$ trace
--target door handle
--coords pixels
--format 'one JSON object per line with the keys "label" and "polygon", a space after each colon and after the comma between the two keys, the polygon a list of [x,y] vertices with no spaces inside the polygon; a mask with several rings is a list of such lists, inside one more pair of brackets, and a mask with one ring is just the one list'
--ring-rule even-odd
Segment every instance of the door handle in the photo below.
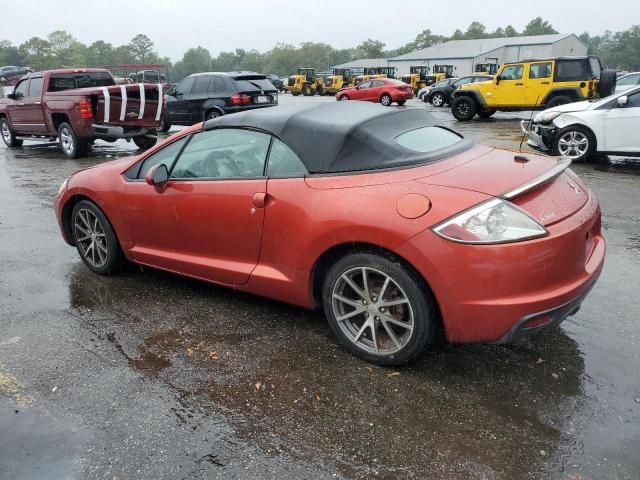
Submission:
{"label": "door handle", "polygon": [[24,106],[26,104],[22,103],[17,104],[20,106]]}
{"label": "door handle", "polygon": [[255,194],[254,194],[252,198],[252,202],[255,207],[258,208],[263,208],[266,206],[267,194],[268,193],[263,192],[259,192]]}
{"label": "door handle", "polygon": [[547,85],[551,82],[546,81],[542,81],[544,82],[540,82],[542,83],[540,84]]}
{"label": "door handle", "polygon": [[521,83],[515,83],[515,86],[522,86],[525,84]]}

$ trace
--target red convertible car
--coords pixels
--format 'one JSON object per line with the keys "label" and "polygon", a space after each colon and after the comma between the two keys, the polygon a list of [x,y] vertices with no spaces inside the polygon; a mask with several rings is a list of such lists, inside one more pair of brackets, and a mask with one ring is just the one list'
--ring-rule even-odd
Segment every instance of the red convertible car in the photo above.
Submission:
{"label": "red convertible car", "polygon": [[597,199],[568,167],[570,162],[534,154],[522,155],[485,146],[437,124],[423,109],[392,110],[361,102],[298,105],[253,111],[217,118],[181,131],[137,157],[125,158],[76,172],[62,184],[54,202],[56,213],[65,241],[76,247],[84,263],[97,274],[110,275],[126,260],[310,308],[323,308],[330,326],[340,342],[359,357],[385,365],[404,363],[421,352],[441,328],[450,342],[507,342],[554,326],[576,311],[602,271],[606,246],[600,230],[600,211]]}
{"label": "red convertible car", "polygon": [[361,83],[354,87],[341,89],[336,96],[336,100],[341,101],[354,100],[367,101],[376,103],[380,103],[385,106],[390,106],[394,101],[399,105],[403,105],[414,96],[411,87],[402,81],[386,78],[375,78]]}

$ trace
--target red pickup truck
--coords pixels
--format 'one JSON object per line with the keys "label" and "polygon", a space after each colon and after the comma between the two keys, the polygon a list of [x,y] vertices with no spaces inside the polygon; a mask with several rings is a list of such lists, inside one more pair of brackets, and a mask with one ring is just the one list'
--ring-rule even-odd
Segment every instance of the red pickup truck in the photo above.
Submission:
{"label": "red pickup truck", "polygon": [[59,139],[64,154],[70,158],[86,155],[95,138],[112,142],[122,138],[133,142],[140,148],[146,150],[156,144],[157,130],[161,122],[163,103],[162,85],[145,84],[117,85],[109,71],[102,69],[66,69],[32,73],[19,80],[12,92],[0,99],[0,133],[7,147],[21,147],[24,138],[42,138]]}

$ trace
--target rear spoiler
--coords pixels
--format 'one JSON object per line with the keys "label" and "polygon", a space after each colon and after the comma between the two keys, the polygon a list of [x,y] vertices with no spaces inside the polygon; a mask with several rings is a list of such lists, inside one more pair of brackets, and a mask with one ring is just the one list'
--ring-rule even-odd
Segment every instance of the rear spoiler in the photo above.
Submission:
{"label": "rear spoiler", "polygon": [[510,200],[519,196],[540,186],[553,180],[563,173],[572,163],[571,159],[567,157],[563,157],[558,160],[557,166],[556,165],[546,172],[531,180],[511,190],[500,195],[499,198],[506,200]]}

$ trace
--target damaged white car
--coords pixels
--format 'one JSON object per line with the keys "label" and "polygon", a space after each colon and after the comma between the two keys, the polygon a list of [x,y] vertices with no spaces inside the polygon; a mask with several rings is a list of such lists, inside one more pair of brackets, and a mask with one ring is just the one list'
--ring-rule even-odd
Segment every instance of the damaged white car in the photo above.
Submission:
{"label": "damaged white car", "polygon": [[640,156],[640,86],[602,99],[572,103],[551,108],[537,114],[532,122],[522,121],[523,132],[528,136],[528,144],[535,149],[556,155],[568,157],[575,161],[587,160],[593,154],[604,154],[634,156]]}

